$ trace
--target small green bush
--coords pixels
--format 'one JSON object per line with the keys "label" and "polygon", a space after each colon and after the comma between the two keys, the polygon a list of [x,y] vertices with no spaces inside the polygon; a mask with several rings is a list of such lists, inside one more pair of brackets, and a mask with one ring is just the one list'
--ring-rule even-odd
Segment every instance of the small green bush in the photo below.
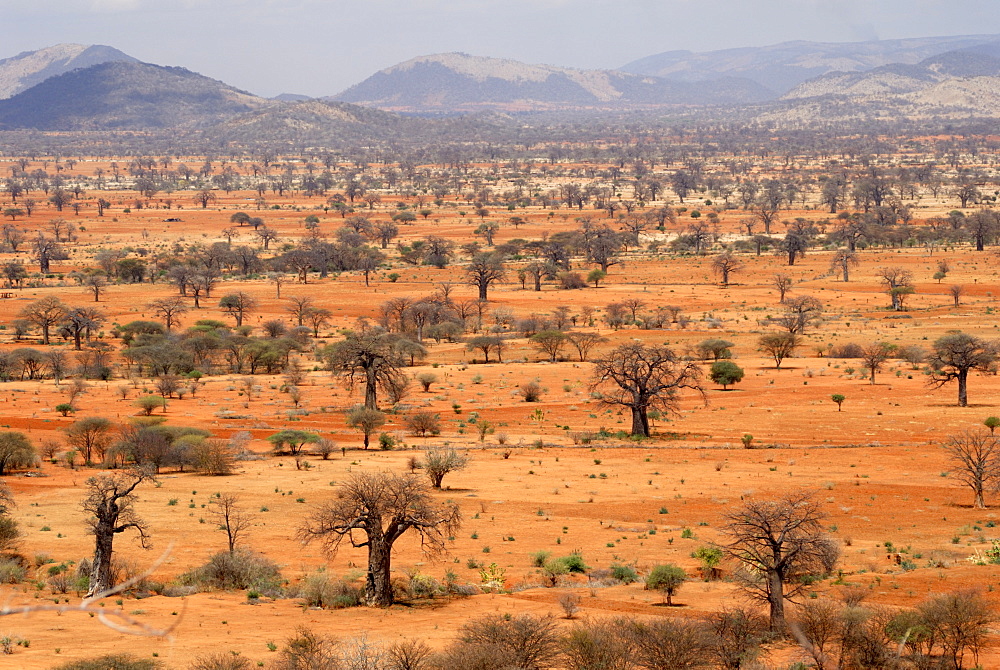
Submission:
{"label": "small green bush", "polygon": [[610,569],[613,578],[625,584],[630,584],[636,582],[638,579],[638,575],[636,571],[633,567],[627,565],[613,564]]}

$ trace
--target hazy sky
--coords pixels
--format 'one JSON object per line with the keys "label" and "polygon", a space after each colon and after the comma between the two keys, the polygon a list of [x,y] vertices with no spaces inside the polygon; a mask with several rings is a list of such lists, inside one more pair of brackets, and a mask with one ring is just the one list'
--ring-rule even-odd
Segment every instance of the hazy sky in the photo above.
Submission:
{"label": "hazy sky", "polygon": [[383,68],[419,55],[456,51],[580,68],[613,68],[647,55],[678,49],[702,51],[741,46],[756,46],[791,40],[846,41],[944,35],[1000,33],[999,0],[0,0],[4,27],[0,58],[62,42],[111,45],[147,62],[182,66],[264,96],[287,92],[330,96]]}

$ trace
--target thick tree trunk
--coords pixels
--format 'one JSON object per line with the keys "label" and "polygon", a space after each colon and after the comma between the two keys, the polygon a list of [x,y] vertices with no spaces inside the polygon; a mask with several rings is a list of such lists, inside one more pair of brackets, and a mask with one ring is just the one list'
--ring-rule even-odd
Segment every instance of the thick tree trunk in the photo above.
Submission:
{"label": "thick tree trunk", "polygon": [[385,545],[383,537],[373,541],[370,536],[368,564],[365,599],[368,606],[387,607],[393,604],[393,596],[390,578],[391,547]]}
{"label": "thick tree trunk", "polygon": [[365,407],[369,409],[377,410],[377,382],[374,371],[373,369],[369,368],[366,372],[365,401]]}
{"label": "thick tree trunk", "polygon": [[479,299],[483,301],[487,301],[488,284],[480,283],[478,287],[479,291]]}
{"label": "thick tree trunk", "polygon": [[88,598],[108,590],[114,586],[112,577],[111,566],[114,532],[101,523],[95,530],[95,548],[90,578],[89,590],[86,596]]}
{"label": "thick tree trunk", "polygon": [[649,437],[650,433],[647,411],[645,407],[637,406],[632,406],[632,423],[631,434]]}
{"label": "thick tree trunk", "polygon": [[958,387],[958,405],[961,407],[967,407],[967,384],[968,370],[960,370],[957,375]]}
{"label": "thick tree trunk", "polygon": [[766,577],[769,581],[768,600],[770,611],[769,618],[770,630],[773,632],[781,631],[785,625],[783,584],[780,576],[776,571],[770,570]]}

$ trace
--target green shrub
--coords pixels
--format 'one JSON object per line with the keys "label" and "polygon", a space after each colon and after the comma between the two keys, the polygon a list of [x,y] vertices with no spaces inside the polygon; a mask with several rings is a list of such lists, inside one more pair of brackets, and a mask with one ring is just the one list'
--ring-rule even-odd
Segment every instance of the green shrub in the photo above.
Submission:
{"label": "green shrub", "polygon": [[532,564],[533,567],[543,567],[550,557],[552,552],[541,550],[531,554]]}
{"label": "green shrub", "polygon": [[638,575],[636,571],[633,567],[627,565],[613,564],[610,569],[613,578],[625,584],[630,584],[638,580]]}
{"label": "green shrub", "polygon": [[579,551],[575,551],[568,556],[567,556],[560,559],[565,565],[568,571],[572,573],[585,573],[590,569],[584,562],[582,555]]}

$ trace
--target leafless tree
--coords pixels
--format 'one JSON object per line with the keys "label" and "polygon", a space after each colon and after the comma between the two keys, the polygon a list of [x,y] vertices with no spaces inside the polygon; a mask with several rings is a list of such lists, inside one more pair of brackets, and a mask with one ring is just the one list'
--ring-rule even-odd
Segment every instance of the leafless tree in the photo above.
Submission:
{"label": "leafless tree", "polygon": [[113,542],[116,535],[129,530],[137,530],[142,548],[149,548],[148,527],[135,511],[136,498],[134,491],[141,484],[154,478],[150,471],[137,469],[93,477],[87,479],[88,494],[82,504],[83,510],[91,515],[87,523],[96,540],[87,598],[109,590],[114,586],[112,568]]}
{"label": "leafless tree", "polygon": [[365,547],[369,552],[364,601],[370,606],[388,607],[393,601],[393,589],[390,579],[391,557],[394,543],[408,531],[412,530],[420,537],[422,550],[433,554],[443,551],[446,539],[459,528],[461,517],[459,509],[454,503],[438,504],[432,499],[426,486],[410,475],[387,473],[359,473],[351,476],[339,487],[337,497],[319,507],[299,529],[298,536],[304,541],[320,540],[329,554],[335,553],[345,541],[355,548]]}
{"label": "leafless tree", "polygon": [[729,250],[715,256],[712,261],[712,268],[714,272],[720,275],[722,286],[728,286],[731,274],[738,271],[744,267],[742,261],[735,256]]}
{"label": "leafless tree", "polygon": [[364,384],[365,408],[378,410],[377,395],[379,390],[387,391],[390,386],[399,383],[403,363],[391,337],[375,329],[350,332],[345,340],[325,347],[320,354],[332,372],[343,374],[349,389],[358,383]]}
{"label": "leafless tree", "polygon": [[749,592],[767,603],[770,610],[770,626],[773,631],[781,630],[784,625],[785,600],[794,596],[802,587],[799,577],[827,572],[832,569],[836,556],[836,550],[824,530],[822,522],[825,518],[820,506],[810,491],[787,493],[776,499],[748,500],[738,508],[724,515],[726,522],[721,531],[728,541],[722,546],[726,553],[744,567],[743,585]]}
{"label": "leafless tree", "polygon": [[679,393],[683,388],[705,395],[701,383],[701,370],[695,362],[684,361],[666,346],[649,346],[635,343],[620,345],[605,358],[596,362],[592,380],[593,389],[602,389],[602,402],[611,405],[626,407],[632,412],[631,435],[650,437],[650,427],[648,415],[650,409],[656,409],[666,412],[676,411]]}
{"label": "leafless tree", "polygon": [[207,512],[210,518],[217,523],[219,529],[227,533],[228,551],[232,554],[242,538],[253,525],[256,517],[242,505],[239,495],[232,493],[223,493],[210,500]]}
{"label": "leafless tree", "polygon": [[104,293],[108,284],[106,276],[102,274],[98,274],[94,273],[87,276],[83,279],[83,283],[93,295],[95,302],[99,302],[101,293]]}
{"label": "leafless tree", "polygon": [[832,272],[840,272],[844,282],[849,282],[849,267],[856,267],[860,264],[857,255],[854,251],[842,249],[835,252],[831,260],[830,268]]}
{"label": "leafless tree", "polygon": [[468,283],[478,288],[479,299],[483,301],[488,299],[488,290],[495,283],[503,280],[506,274],[502,259],[498,254],[482,253],[476,255],[466,270],[466,279]]}
{"label": "leafless tree", "polygon": [[823,311],[823,305],[821,301],[811,296],[798,296],[785,301],[785,314],[775,320],[776,324],[793,334],[799,335],[804,334],[807,329],[818,322]]}
{"label": "leafless tree", "polygon": [[23,308],[20,312],[20,316],[41,329],[43,338],[43,344],[50,344],[50,330],[64,319],[68,310],[66,305],[58,298],[54,296],[47,296],[31,303]]}
{"label": "leafless tree", "polygon": [[155,314],[164,320],[165,327],[169,332],[174,325],[178,324],[180,315],[188,311],[188,308],[182,299],[178,297],[169,297],[155,300],[147,305]]}
{"label": "leafless tree", "polygon": [[862,347],[862,352],[861,361],[870,374],[870,384],[875,385],[875,376],[896,349],[895,345],[885,342],[873,342]]}
{"label": "leafless tree", "polygon": [[237,328],[242,327],[244,318],[250,313],[253,312],[257,305],[257,300],[249,294],[243,291],[238,291],[233,293],[225,295],[220,301],[219,305],[222,310],[234,317]]}
{"label": "leafless tree", "polygon": [[914,289],[912,285],[912,272],[906,269],[899,267],[882,267],[877,272],[890,296],[892,308],[897,311],[902,311],[904,307],[905,296],[913,293]]}
{"label": "leafless tree", "polygon": [[784,304],[786,294],[791,288],[793,283],[791,277],[782,273],[778,273],[773,276],[772,281],[772,285],[779,291],[779,302]]}
{"label": "leafless tree", "polygon": [[949,293],[953,299],[954,305],[957,308],[960,304],[960,300],[964,293],[964,287],[961,285],[953,285],[949,287]]}

